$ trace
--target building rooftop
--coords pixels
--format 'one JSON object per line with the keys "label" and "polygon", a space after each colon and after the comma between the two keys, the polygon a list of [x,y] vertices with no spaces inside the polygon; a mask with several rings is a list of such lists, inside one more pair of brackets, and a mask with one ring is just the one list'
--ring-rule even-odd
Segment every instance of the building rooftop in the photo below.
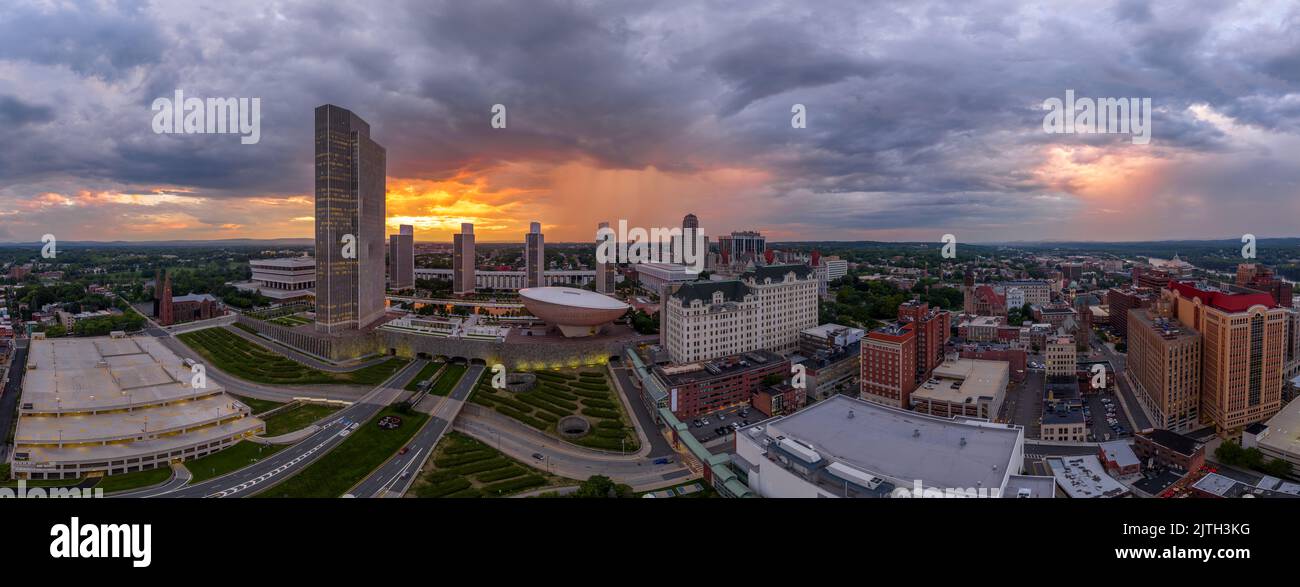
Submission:
{"label": "building rooftop", "polygon": [[789,264],[787,265],[775,265],[759,266],[742,274],[742,278],[751,278],[757,283],[762,284],[768,279],[775,283],[782,282],[787,274],[793,272],[798,279],[806,279],[813,275],[813,270],[810,266],[803,264]]}
{"label": "building rooftop", "polygon": [[204,396],[222,392],[222,388],[209,380],[205,389],[195,389],[190,386],[191,368],[155,338],[138,336],[127,338],[74,338],[38,339],[31,341],[20,407],[20,413],[62,413],[124,409]]}
{"label": "building rooftop", "polygon": [[1300,400],[1292,400],[1271,418],[1266,423],[1267,428],[1261,434],[1257,434],[1256,440],[1258,444],[1282,453],[1292,455],[1300,455]]}
{"label": "building rooftop", "polygon": [[911,487],[917,479],[927,488],[1003,488],[1009,476],[1019,471],[1022,464],[1023,429],[1017,426],[991,423],[975,419],[937,417],[888,407],[842,395],[835,395],[793,414],[763,421],[739,431],[755,441],[769,440],[782,446],[816,455],[820,459],[841,463],[859,472],[888,479],[898,486]]}
{"label": "building rooftop", "polygon": [[1126,488],[1107,474],[1096,456],[1084,455],[1083,456],[1057,457],[1046,459],[1058,485],[1070,498],[1104,498],[1120,496],[1128,492]]}
{"label": "building rooftop", "polygon": [[1054,477],[1048,476],[1011,475],[1006,488],[1002,494],[1002,498],[1055,498],[1056,485]]}
{"label": "building rooftop", "polygon": [[1218,288],[1202,283],[1171,281],[1168,286],[1186,298],[1199,298],[1204,304],[1229,313],[1243,312],[1256,305],[1261,305],[1267,308],[1273,308],[1277,306],[1270,293],[1247,293],[1237,292],[1230,289]]}
{"label": "building rooftop", "polygon": [[1128,442],[1120,440],[1105,442],[1100,444],[1100,449],[1105,452],[1106,456],[1109,461],[1114,462],[1120,467],[1140,466],[1140,461],[1134,452],[1131,445]]}
{"label": "building rooftop", "polygon": [[299,257],[273,258],[261,259],[253,259],[249,261],[250,265],[257,266],[294,269],[309,268],[315,268],[315,261],[314,257],[308,256],[301,256]]}
{"label": "building rooftop", "polygon": [[676,365],[655,366],[654,371],[663,382],[669,387],[686,385],[697,382],[731,375],[780,363],[786,360],[777,353],[760,349],[742,354],[705,361]]}
{"label": "building rooftop", "polygon": [[715,292],[721,292],[725,301],[742,301],[744,297],[751,293],[750,288],[742,282],[737,280],[725,280],[721,281],[697,281],[683,284],[671,294],[672,298],[679,299],[683,305],[688,305],[697,299],[706,304],[711,303]]}
{"label": "building rooftop", "polygon": [[1191,437],[1168,430],[1156,428],[1139,434],[1148,438],[1155,443],[1183,455],[1188,456],[1193,455],[1201,444],[1201,443]]}
{"label": "building rooftop", "polygon": [[911,397],[951,403],[973,403],[983,397],[992,398],[1004,391],[1009,377],[1009,363],[1001,361],[970,359],[957,359],[943,362],[934,369],[932,376],[933,383],[925,382],[912,392]]}
{"label": "building rooftop", "polygon": [[14,441],[19,444],[70,442],[107,442],[132,439],[143,434],[161,434],[218,422],[250,413],[247,406],[225,394],[216,394],[194,400],[178,402],[125,413],[121,412],[91,414],[26,416],[19,419]]}

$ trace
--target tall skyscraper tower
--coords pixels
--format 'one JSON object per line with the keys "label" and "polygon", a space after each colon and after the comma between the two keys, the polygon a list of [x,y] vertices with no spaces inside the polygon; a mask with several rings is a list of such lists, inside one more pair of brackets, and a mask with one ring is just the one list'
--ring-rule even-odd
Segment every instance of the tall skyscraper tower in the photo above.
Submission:
{"label": "tall skyscraper tower", "polygon": [[472,223],[461,223],[461,233],[453,236],[453,294],[469,294],[475,292],[475,246],[474,227]]}
{"label": "tall skyscraper tower", "polygon": [[[685,248],[684,254],[694,255],[697,254],[708,254],[708,241],[706,236],[697,244],[696,239],[701,233],[699,227],[699,221],[696,215],[689,213],[683,217],[682,226],[682,243]],[[698,247],[699,251],[695,252]]]}
{"label": "tall skyscraper tower", "polygon": [[323,105],[315,108],[315,187],[316,329],[321,332],[336,333],[367,327],[384,315],[384,241],[386,182],[386,151],[369,137],[369,124],[348,110],[332,105]]}
{"label": "tall skyscraper tower", "polygon": [[544,236],[541,231],[541,224],[537,222],[531,222],[529,231],[525,236],[525,287],[529,288],[546,286],[545,271],[545,255]]}
{"label": "tall skyscraper tower", "polygon": [[[598,293],[609,295],[614,292],[616,272],[616,263],[602,262],[598,259],[596,262],[595,291]],[[598,236],[596,243],[598,249],[603,241],[609,241],[613,244],[615,238],[613,234],[606,234],[603,239]],[[601,235],[601,230],[609,228],[609,222],[600,222],[598,226],[598,235]]]}
{"label": "tall skyscraper tower", "polygon": [[389,235],[389,286],[395,290],[414,287],[414,254],[413,225],[400,225],[398,234]]}

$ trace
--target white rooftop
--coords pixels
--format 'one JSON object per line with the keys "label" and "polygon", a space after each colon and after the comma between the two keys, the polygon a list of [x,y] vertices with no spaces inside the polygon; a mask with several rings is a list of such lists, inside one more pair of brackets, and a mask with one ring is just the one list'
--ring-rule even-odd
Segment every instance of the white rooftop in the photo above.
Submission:
{"label": "white rooftop", "polygon": [[1057,457],[1047,459],[1047,463],[1060,487],[1072,498],[1092,498],[1115,497],[1128,492],[1125,487],[1106,473],[1098,458],[1092,455]]}
{"label": "white rooftop", "polygon": [[1256,442],[1260,445],[1287,455],[1300,456],[1300,399],[1292,401],[1286,405],[1276,414],[1266,422],[1267,429],[1257,437]]}
{"label": "white rooftop", "polygon": [[209,379],[205,389],[190,388],[191,368],[154,337],[97,338],[71,338],[37,339],[31,341],[20,406],[20,413],[43,413],[91,411],[122,409],[219,393],[223,389]]}
{"label": "white rooftop", "polygon": [[627,304],[611,297],[591,291],[568,287],[559,287],[549,286],[543,287],[526,288],[519,290],[519,295],[525,298],[553,304],[586,309],[602,309],[613,310],[630,308]]}
{"label": "white rooftop", "polygon": [[920,480],[925,487],[946,488],[1002,488],[1010,474],[1018,473],[1022,463],[1023,428],[973,419],[943,418],[887,407],[842,395],[835,395],[803,410],[756,424],[742,432],[751,435],[757,430],[771,438],[793,439],[815,451],[822,458],[844,463],[854,468],[887,478],[910,487],[915,480]]}

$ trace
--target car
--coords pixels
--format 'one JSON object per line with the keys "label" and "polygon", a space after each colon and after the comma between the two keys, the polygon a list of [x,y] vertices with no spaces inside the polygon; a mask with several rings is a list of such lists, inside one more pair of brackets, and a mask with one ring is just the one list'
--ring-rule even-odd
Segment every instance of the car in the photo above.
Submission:
{"label": "car", "polygon": [[732,429],[737,431],[741,428],[741,424],[737,422],[733,422],[731,425]]}
{"label": "car", "polygon": [[720,413],[717,416],[720,422],[726,419],[726,414],[724,413]]}
{"label": "car", "polygon": [[697,428],[701,426],[702,425],[700,419],[694,419],[692,422],[693,426]]}
{"label": "car", "polygon": [[655,460],[652,464],[661,465],[668,464],[671,462],[671,458],[663,457]]}
{"label": "car", "polygon": [[408,453],[410,449],[410,447],[408,446],[404,446],[406,447],[401,448],[398,454],[400,455],[404,455]]}
{"label": "car", "polygon": [[739,412],[739,416],[743,418],[747,417],[749,415],[749,411],[748,409],[744,409]]}
{"label": "car", "polygon": [[706,417],[701,419],[702,425],[706,425],[706,426],[710,424],[710,420]]}
{"label": "car", "polygon": [[533,453],[532,456],[535,459],[540,461],[545,460],[546,457],[540,453]]}

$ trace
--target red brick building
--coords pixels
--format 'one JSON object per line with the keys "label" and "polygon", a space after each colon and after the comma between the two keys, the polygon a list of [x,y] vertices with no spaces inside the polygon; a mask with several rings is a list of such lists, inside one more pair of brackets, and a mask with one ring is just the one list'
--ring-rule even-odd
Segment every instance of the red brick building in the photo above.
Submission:
{"label": "red brick building", "polygon": [[861,397],[866,400],[905,409],[910,405],[910,394],[916,388],[917,352],[917,339],[913,323],[892,323],[869,332],[861,344]]}
{"label": "red brick building", "polygon": [[1128,315],[1129,311],[1148,307],[1158,298],[1157,289],[1140,288],[1113,288],[1107,291],[1106,299],[1109,310],[1109,324],[1111,331],[1127,340],[1128,326]]}
{"label": "red brick building", "polygon": [[1023,382],[1027,375],[1026,365],[1027,361],[1027,352],[1023,349],[1001,348],[987,348],[976,346],[970,346],[959,350],[959,358],[1009,362],[1010,380],[1014,382]]}
{"label": "red brick building", "polygon": [[762,386],[754,391],[750,403],[753,408],[767,417],[777,416],[792,413],[802,408],[806,402],[806,390],[793,387],[787,383],[773,386]]}
{"label": "red brick building", "polygon": [[1203,444],[1190,437],[1163,429],[1151,429],[1134,435],[1134,452],[1144,463],[1151,462],[1158,466],[1185,471],[1197,471],[1205,464],[1205,448]]}
{"label": "red brick building", "polygon": [[915,383],[919,384],[929,378],[934,369],[943,362],[945,347],[950,336],[951,314],[947,311],[940,308],[930,308],[928,303],[913,300],[900,304],[898,311],[898,322],[903,323],[912,323],[916,338],[916,352]]}
{"label": "red brick building", "polygon": [[654,373],[668,393],[668,408],[680,419],[690,419],[719,409],[750,403],[754,393],[766,386],[764,379],[771,375],[788,378],[791,370],[789,360],[767,350],[758,350],[738,355],[689,364],[658,366],[654,367]]}
{"label": "red brick building", "polygon": [[1292,307],[1293,289],[1292,284],[1276,276],[1272,269],[1253,263],[1240,263],[1237,268],[1236,285],[1258,291],[1269,293],[1277,305],[1285,307]]}

